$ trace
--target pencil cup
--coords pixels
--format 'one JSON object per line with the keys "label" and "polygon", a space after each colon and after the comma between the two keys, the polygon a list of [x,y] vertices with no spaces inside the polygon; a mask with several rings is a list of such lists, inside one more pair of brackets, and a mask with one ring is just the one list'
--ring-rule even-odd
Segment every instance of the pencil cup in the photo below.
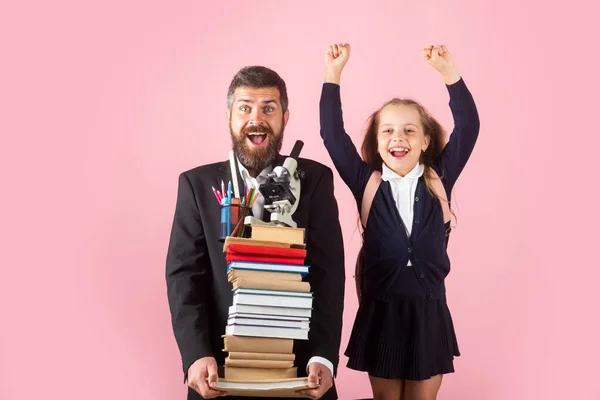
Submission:
{"label": "pencil cup", "polygon": [[247,215],[249,215],[249,207],[232,201],[232,204],[225,204],[221,205],[221,240],[228,236],[237,237],[244,237],[247,230],[244,224],[244,220]]}

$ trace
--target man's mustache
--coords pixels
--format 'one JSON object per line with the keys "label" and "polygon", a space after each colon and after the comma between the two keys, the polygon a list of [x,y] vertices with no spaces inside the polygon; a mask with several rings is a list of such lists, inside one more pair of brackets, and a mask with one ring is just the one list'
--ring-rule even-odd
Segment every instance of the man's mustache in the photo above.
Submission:
{"label": "man's mustache", "polygon": [[273,133],[272,129],[268,126],[258,125],[252,125],[243,129],[241,132],[242,135],[246,136],[251,133],[261,133],[269,135],[272,135]]}

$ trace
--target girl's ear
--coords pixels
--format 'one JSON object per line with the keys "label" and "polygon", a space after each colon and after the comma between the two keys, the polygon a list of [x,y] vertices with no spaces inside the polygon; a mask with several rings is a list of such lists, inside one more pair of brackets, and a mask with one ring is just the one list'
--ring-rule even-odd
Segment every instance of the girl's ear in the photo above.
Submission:
{"label": "girl's ear", "polygon": [[425,152],[427,149],[430,143],[430,137],[429,135],[425,135],[423,141],[422,148],[422,152]]}

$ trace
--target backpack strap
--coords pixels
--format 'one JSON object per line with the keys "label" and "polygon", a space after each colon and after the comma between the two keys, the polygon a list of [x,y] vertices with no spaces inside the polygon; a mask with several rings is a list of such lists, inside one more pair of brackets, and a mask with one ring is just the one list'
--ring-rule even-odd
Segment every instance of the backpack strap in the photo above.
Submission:
{"label": "backpack strap", "polygon": [[[369,178],[362,197],[360,216],[363,228],[366,227],[369,214],[374,197],[382,180],[380,171],[374,171]],[[364,245],[360,248],[355,267],[355,274],[354,276],[358,300],[361,301],[362,296],[363,278],[364,256]],[[363,233],[363,244],[364,242],[364,231]]]}
{"label": "backpack strap", "polygon": [[367,222],[371,206],[375,195],[381,182],[382,182],[381,172],[375,170],[371,175],[368,181],[364,191],[362,199],[360,216],[363,227],[367,227]]}
{"label": "backpack strap", "polygon": [[443,220],[445,224],[451,220],[451,216],[450,205],[447,196],[446,191],[441,180],[436,172],[430,167],[429,183],[434,193],[439,199],[441,206],[443,214]]}

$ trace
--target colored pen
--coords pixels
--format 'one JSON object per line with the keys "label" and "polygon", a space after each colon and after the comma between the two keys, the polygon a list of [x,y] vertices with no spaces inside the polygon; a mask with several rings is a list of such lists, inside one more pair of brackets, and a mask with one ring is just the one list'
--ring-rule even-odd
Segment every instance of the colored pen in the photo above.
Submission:
{"label": "colored pen", "polygon": [[213,187],[211,187],[212,190],[220,205],[222,203],[222,199],[220,198],[219,194],[215,188]]}
{"label": "colored pen", "polygon": [[232,185],[231,181],[229,181],[227,190],[228,202],[231,202],[232,196]]}
{"label": "colored pen", "polygon": [[221,192],[222,198],[225,198],[226,197],[225,188],[223,180],[221,182]]}

